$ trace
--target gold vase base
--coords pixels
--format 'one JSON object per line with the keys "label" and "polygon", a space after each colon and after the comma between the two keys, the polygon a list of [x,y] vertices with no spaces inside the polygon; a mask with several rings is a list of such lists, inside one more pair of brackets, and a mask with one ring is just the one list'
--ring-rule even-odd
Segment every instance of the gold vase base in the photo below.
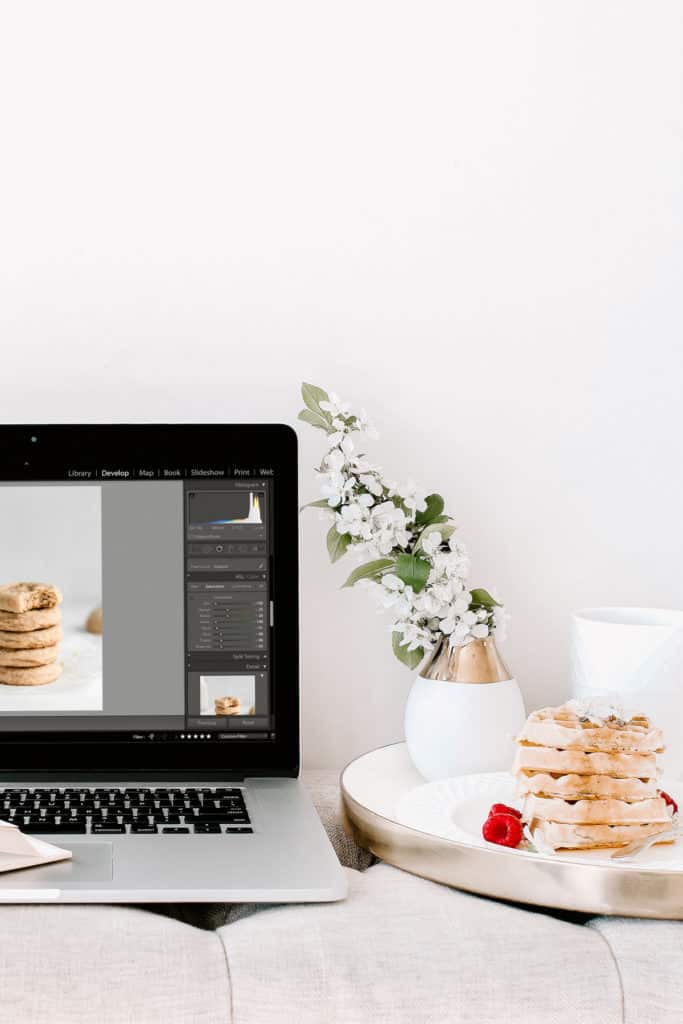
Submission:
{"label": "gold vase base", "polygon": [[437,648],[420,675],[425,679],[461,683],[482,684],[499,682],[509,680],[511,676],[499,653],[493,635],[482,639],[475,639],[462,646],[450,646],[447,637]]}

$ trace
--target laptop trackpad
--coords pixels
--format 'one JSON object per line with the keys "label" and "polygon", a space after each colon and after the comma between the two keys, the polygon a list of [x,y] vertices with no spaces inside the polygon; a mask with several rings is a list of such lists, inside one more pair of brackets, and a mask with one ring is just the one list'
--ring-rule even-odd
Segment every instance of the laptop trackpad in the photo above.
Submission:
{"label": "laptop trackpad", "polygon": [[71,859],[51,864],[25,869],[11,871],[0,874],[0,896],[3,889],[14,890],[25,888],[65,888],[71,883],[96,882],[111,882],[113,875],[113,846],[111,842],[85,841],[87,842],[61,842],[52,844],[71,850],[73,854]]}

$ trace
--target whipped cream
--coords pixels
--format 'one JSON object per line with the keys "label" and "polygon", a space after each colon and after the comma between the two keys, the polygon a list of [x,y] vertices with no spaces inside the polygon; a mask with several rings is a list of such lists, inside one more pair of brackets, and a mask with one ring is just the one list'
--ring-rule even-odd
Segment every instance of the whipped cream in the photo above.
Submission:
{"label": "whipped cream", "polygon": [[599,726],[604,726],[609,719],[616,720],[623,725],[630,719],[631,715],[627,713],[621,705],[605,697],[594,697],[581,700],[575,699],[568,701],[566,706],[574,712],[580,719],[588,721]]}

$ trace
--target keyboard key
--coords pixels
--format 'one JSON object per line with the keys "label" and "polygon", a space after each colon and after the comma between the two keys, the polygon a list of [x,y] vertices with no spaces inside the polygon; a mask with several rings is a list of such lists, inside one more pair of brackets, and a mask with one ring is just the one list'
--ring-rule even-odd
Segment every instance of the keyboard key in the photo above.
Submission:
{"label": "keyboard key", "polygon": [[184,826],[176,826],[170,827],[166,826],[161,828],[161,832],[165,834],[189,834],[189,828]]}
{"label": "keyboard key", "polygon": [[98,823],[100,822],[92,824],[92,834],[125,834],[125,827],[123,824],[109,823]]}
{"label": "keyboard key", "polygon": [[131,833],[138,834],[157,834],[157,825],[141,824],[133,824],[131,827]]}
{"label": "keyboard key", "polygon": [[226,833],[231,834],[249,834],[253,833],[253,829],[250,827],[227,827],[225,830]]}
{"label": "keyboard key", "polygon": [[221,834],[221,829],[220,824],[215,822],[194,822],[194,834]]}
{"label": "keyboard key", "polygon": [[55,834],[83,834],[87,831],[84,823],[76,823],[56,824],[53,822],[44,821],[42,822],[25,826],[24,831],[32,835]]}
{"label": "keyboard key", "polygon": [[194,814],[195,820],[211,820],[225,823],[236,824],[249,824],[249,820],[247,815],[243,813],[235,814],[229,810],[219,809],[214,809],[210,810],[202,809]]}

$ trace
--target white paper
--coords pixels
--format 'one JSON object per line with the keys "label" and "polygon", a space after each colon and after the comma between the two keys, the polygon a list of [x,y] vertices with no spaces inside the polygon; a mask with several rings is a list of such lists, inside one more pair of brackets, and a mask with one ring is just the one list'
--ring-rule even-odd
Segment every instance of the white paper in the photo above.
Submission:
{"label": "white paper", "polygon": [[8,822],[0,821],[0,872],[12,871],[24,867],[29,867],[47,864],[72,858],[72,852],[42,841],[25,834],[16,826]]}

